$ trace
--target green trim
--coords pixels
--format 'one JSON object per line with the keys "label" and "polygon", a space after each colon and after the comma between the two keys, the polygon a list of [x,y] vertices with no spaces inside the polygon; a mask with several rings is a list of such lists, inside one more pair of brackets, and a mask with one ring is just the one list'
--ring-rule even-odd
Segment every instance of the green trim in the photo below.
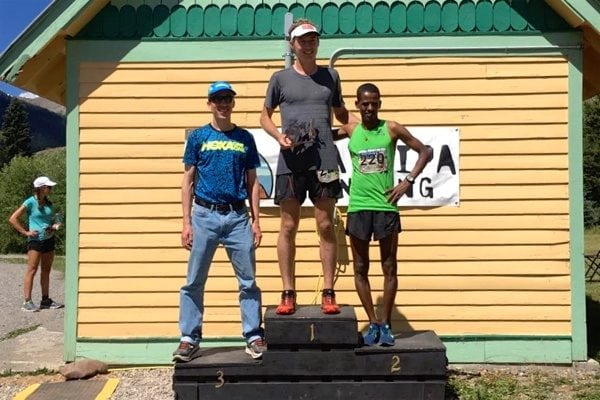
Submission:
{"label": "green trim", "polygon": [[[57,0],[47,7],[44,11],[6,50],[0,58],[0,78],[8,80],[9,76],[13,78],[18,74],[20,66],[15,64],[15,60],[25,57],[28,59],[34,56],[56,36],[60,31],[73,22],[75,18],[83,12],[89,5],[99,0],[73,0],[65,1]],[[105,3],[109,0],[103,0]]]}
{"label": "green trim", "polygon": [[[440,336],[447,349],[446,355],[450,363],[530,363],[571,364],[571,341],[569,337],[561,336],[478,336],[463,337],[457,336]],[[101,360],[111,365],[171,365],[171,354],[178,344],[178,339],[171,339],[149,338],[145,341],[138,338],[130,340],[124,339],[96,340],[90,339],[79,339],[77,343],[77,357]],[[201,346],[205,348],[220,347],[244,347],[244,342],[238,338],[216,338],[203,340]]]}
{"label": "green trim", "polygon": [[583,129],[582,125],[583,113],[583,64],[581,52],[572,54],[569,58],[569,104],[568,108],[569,182],[570,247],[571,283],[571,301],[572,315],[571,319],[573,342],[572,356],[574,361],[587,360],[586,317],[585,267],[584,256],[584,218],[583,205],[584,201],[583,182]]}
{"label": "green trim", "polygon": [[[145,342],[136,338],[132,340],[120,339],[103,340],[83,339],[78,339],[77,346],[77,359],[94,359],[101,360],[111,365],[167,365],[172,364],[172,353],[179,342],[178,338],[169,340],[160,338],[149,339]],[[201,346],[203,348],[226,347],[238,347],[242,348],[245,344],[243,340],[239,338],[217,338],[213,339],[203,339]]]}
{"label": "green trim", "polygon": [[[487,340],[500,341],[516,341],[531,340],[532,335],[502,335],[504,334],[492,335],[492,334],[483,336],[479,335],[470,335],[441,335],[440,337],[443,341],[456,342],[476,342],[481,341],[483,337]],[[539,336],[535,336],[536,338],[545,340],[550,341],[555,341],[570,340],[571,337],[568,335],[541,335]]]}
{"label": "green trim", "polygon": [[[425,36],[398,38],[384,37],[362,38],[339,38],[323,40],[319,48],[319,57],[328,58],[339,48],[405,48],[410,50],[403,52],[403,56],[417,55],[422,56],[427,55],[427,49],[432,49],[428,54],[437,56],[450,55],[455,56],[466,55],[470,56],[487,55],[560,55],[580,51],[582,40],[580,31],[560,33],[515,35],[461,36],[429,37]],[[110,61],[131,62],[165,62],[263,60],[283,60],[285,45],[284,41],[266,40],[254,40],[246,41],[221,39],[213,41],[165,41],[165,45],[157,45],[154,40],[139,41],[116,41],[76,40],[70,41],[70,50],[75,52],[78,60],[94,62]],[[495,51],[479,50],[483,48],[495,48]],[[375,57],[372,54],[355,57]],[[416,48],[424,50],[417,53]]]}
{"label": "green trim", "polygon": [[[321,24],[320,28],[325,35],[368,36],[390,35],[399,36],[423,34],[445,36],[462,32],[468,36],[485,34],[482,30],[489,29],[488,33],[508,34],[541,31],[547,26],[549,31],[569,29],[562,18],[542,2],[511,1],[508,9],[505,0],[495,0],[491,8],[484,1],[479,8],[470,0],[443,0],[442,4],[403,1],[387,2],[376,0],[351,0],[338,5],[328,0],[317,0],[305,5],[295,0],[270,1],[262,0],[219,0],[203,7],[198,6],[197,0],[185,0],[168,10],[169,27],[162,21],[139,19],[140,7],[134,9],[130,6],[124,11],[126,0],[114,0],[121,8],[117,12],[99,13],[93,19],[106,15],[113,19],[100,27],[99,36],[111,39],[158,37],[167,37],[189,40],[196,38],[279,38],[281,30],[279,20],[284,12],[291,11],[295,18],[307,15]],[[78,18],[90,6],[96,4],[108,4],[108,0],[55,0],[8,48],[0,57],[0,79],[11,81],[15,79],[22,63],[34,56]],[[595,0],[560,0],[600,32],[600,8]],[[417,17],[418,21],[411,21],[412,32],[407,21],[408,11],[405,2],[411,7],[410,14]],[[347,24],[353,14],[356,22],[352,25]],[[81,33],[87,32],[93,24],[89,23]],[[422,32],[415,32],[415,26],[422,27]],[[236,27],[230,20],[235,17],[237,21]],[[155,10],[149,8],[151,18]],[[208,18],[203,12],[209,8]],[[136,25],[131,26],[135,15]],[[221,18],[209,18],[213,14]],[[205,27],[205,21],[213,25]]]}
{"label": "green trim", "polygon": [[590,0],[562,0],[562,2],[568,6],[573,11],[582,19],[587,22],[600,34],[600,4],[598,1]]}
{"label": "green trim", "polygon": [[66,221],[66,257],[65,280],[65,296],[66,302],[64,318],[64,355],[65,361],[74,361],[76,356],[76,344],[78,297],[79,247],[79,134],[79,99],[78,95],[79,81],[79,61],[72,56],[72,52],[68,45],[66,72],[67,85],[66,100],[66,147],[67,155],[66,166],[67,189],[66,196],[68,217]]}
{"label": "green trim", "polygon": [[515,338],[507,337],[483,337],[466,339],[458,337],[440,337],[447,349],[446,355],[450,363],[533,363],[566,364],[572,363],[571,354],[571,341],[569,337],[519,336]]}
{"label": "green trim", "polygon": [[[319,27],[324,37],[340,36],[369,36],[373,34],[399,36],[418,34],[436,35],[454,33],[476,35],[486,32],[506,33],[515,32],[547,32],[573,29],[543,1],[530,2],[526,8],[503,0],[494,1],[450,0],[424,2],[405,0],[388,3],[377,0],[370,0],[357,4],[347,1],[338,4],[331,2],[321,5],[317,3],[304,4],[262,3],[253,5],[247,4],[235,5],[228,3],[219,5],[212,3],[204,6],[200,4],[176,5],[170,8],[162,3],[153,6],[142,4],[136,8],[127,4],[120,7],[110,3],[78,34],[76,38],[123,40],[149,38],[170,38],[261,37],[283,37],[283,15],[290,11],[295,18],[307,17]],[[516,13],[520,18],[510,18]]]}

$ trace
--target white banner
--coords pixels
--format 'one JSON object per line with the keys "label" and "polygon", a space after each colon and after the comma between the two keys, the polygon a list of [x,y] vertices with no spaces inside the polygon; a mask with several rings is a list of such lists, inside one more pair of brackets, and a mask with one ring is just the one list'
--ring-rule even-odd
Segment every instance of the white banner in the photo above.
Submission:
{"label": "white banner", "polygon": [[[459,206],[459,129],[454,127],[408,127],[409,131],[422,142],[433,149],[433,158],[417,178],[412,190],[400,199],[398,206],[426,207],[439,206]],[[273,203],[275,188],[275,178],[279,149],[278,143],[261,129],[250,129],[254,137],[261,157],[261,165],[257,171],[262,188],[262,194],[261,207],[277,206]],[[400,182],[412,169],[419,155],[402,142],[398,142],[394,160],[395,172],[395,179]],[[338,201],[337,205],[348,206],[348,194],[352,168],[351,161],[347,146],[348,138],[335,142],[342,162],[339,166],[341,183],[344,189],[344,197]],[[308,198],[303,205],[309,206],[312,204]]]}

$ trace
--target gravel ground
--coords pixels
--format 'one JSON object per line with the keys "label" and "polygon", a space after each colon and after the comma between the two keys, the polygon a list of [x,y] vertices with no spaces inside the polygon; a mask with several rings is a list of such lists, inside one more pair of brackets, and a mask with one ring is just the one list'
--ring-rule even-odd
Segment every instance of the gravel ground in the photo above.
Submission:
{"label": "gravel ground", "polygon": [[[22,312],[20,308],[23,301],[23,279],[26,268],[26,264],[10,264],[4,263],[0,260],[0,301],[0,315],[5,317],[0,319],[0,338],[4,338],[7,334],[19,329],[27,328],[38,325],[44,326],[48,331],[63,332],[64,309],[50,310],[44,310],[41,312]],[[50,296],[57,302],[64,303],[64,277],[63,273],[56,271],[52,271],[50,281]],[[32,299],[37,305],[41,299],[41,293],[39,281],[39,270],[35,279],[32,295]]]}
{"label": "gravel ground", "polygon": [[[600,368],[596,362],[592,361],[587,363],[580,363],[572,367],[558,366],[536,366],[452,365],[449,369],[450,376],[465,382],[470,382],[492,376],[512,376],[527,385],[539,385],[539,381],[557,382],[555,387],[553,383],[548,383],[543,399],[577,399],[578,388],[600,385]],[[0,258],[0,316],[0,343],[16,339],[5,339],[7,334],[23,328],[39,325],[51,332],[63,332],[64,310],[47,310],[35,313],[26,313],[19,310],[22,299],[22,282],[25,265],[3,263]],[[108,374],[96,376],[90,379],[103,379],[116,378],[120,380],[110,400],[173,400],[172,383],[173,367],[155,368],[111,369]],[[33,375],[25,373],[8,373],[0,368],[0,400],[8,400],[32,384],[39,383],[65,381],[59,373]],[[51,279],[51,296],[57,301],[64,302],[64,278],[61,272],[52,272]],[[36,280],[33,297],[36,302],[40,300],[39,284]]]}
{"label": "gravel ground", "polygon": [[[454,365],[449,368],[449,376],[469,384],[479,380],[488,380],[493,379],[502,380],[512,378],[525,388],[535,388],[528,391],[524,389],[518,396],[504,396],[498,393],[493,396],[474,397],[471,395],[464,398],[471,399],[504,399],[508,400],[527,399],[567,400],[598,399],[597,388],[591,396],[582,396],[581,391],[586,388],[594,388],[600,384],[597,365],[590,366],[582,365],[573,367],[541,366],[463,365]],[[97,376],[91,379],[100,379],[119,378],[119,383],[110,400],[173,400],[174,396],[172,390],[172,368],[164,368],[149,368],[112,370],[106,375]],[[0,378],[0,399],[11,399],[22,390],[34,383],[55,382],[63,381],[62,375],[54,374],[50,375],[28,376],[16,375]],[[446,400],[454,400],[462,398],[448,390]]]}
{"label": "gravel ground", "polygon": [[[112,400],[174,400],[174,395],[172,389],[172,376],[173,372],[172,368],[159,368],[149,369],[146,368],[142,369],[129,369],[111,370],[107,375],[99,375],[90,379],[95,379],[106,380],[112,378],[118,378],[119,382],[115,390],[110,398]],[[5,377],[0,377],[0,399],[7,400],[12,399],[20,392],[32,384],[52,382],[61,382],[65,380],[60,374],[40,375],[23,375],[17,374]]]}
{"label": "gravel ground", "polygon": [[[47,310],[31,313],[21,311],[20,307],[22,302],[23,278],[26,268],[26,264],[12,264],[3,262],[0,258],[0,316],[0,342],[6,342],[14,341],[33,333],[26,333],[14,339],[7,339],[7,335],[13,335],[20,330],[27,330],[38,325],[53,333],[63,332],[64,324],[64,309],[52,310]],[[172,377],[173,371],[171,367],[149,369],[145,368],[110,370],[109,374],[97,376],[91,379],[100,379],[119,378],[119,383],[110,400],[172,400],[174,396],[172,390]],[[9,400],[32,384],[65,381],[61,374],[55,373],[34,375],[14,369],[9,370],[0,367],[0,373],[8,376],[0,376],[0,400]],[[64,303],[64,275],[57,271],[52,271],[50,283],[50,295],[56,301]],[[39,271],[33,289],[33,299],[36,303],[40,301]],[[34,371],[40,368],[27,368]],[[56,360],[61,366],[62,360]],[[0,365],[7,360],[0,360]]]}
{"label": "gravel ground", "polygon": [[111,371],[108,377],[115,377],[119,379],[119,384],[110,400],[138,400],[142,399],[163,400],[173,400],[174,396],[172,389],[172,382],[173,368],[161,368],[159,369],[131,369]]}

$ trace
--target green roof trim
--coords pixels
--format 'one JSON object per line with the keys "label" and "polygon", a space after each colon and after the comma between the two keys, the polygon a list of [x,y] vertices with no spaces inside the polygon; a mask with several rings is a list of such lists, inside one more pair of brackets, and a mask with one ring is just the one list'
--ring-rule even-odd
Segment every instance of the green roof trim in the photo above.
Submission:
{"label": "green roof trim", "polygon": [[348,1],[338,4],[331,2],[322,5],[315,3],[304,6],[298,3],[288,6],[282,3],[273,5],[261,4],[254,6],[247,4],[237,6],[230,4],[219,5],[211,4],[204,6],[194,4],[187,7],[179,4],[170,8],[162,3],[154,7],[144,4],[136,8],[130,5],[120,7],[109,4],[76,36],[81,39],[96,39],[127,40],[149,38],[211,39],[220,38],[281,38],[283,34],[283,16],[289,11],[295,18],[306,17],[313,21],[325,37],[348,36],[387,36],[501,33],[552,32],[573,30],[568,23],[558,15],[542,0],[478,0],[446,0],[439,2],[435,0],[424,2],[414,0],[387,2],[381,1],[374,4],[364,2],[357,4]]}
{"label": "green roof trim", "polygon": [[582,19],[588,22],[596,31],[600,33],[600,0],[562,0],[562,2],[568,6]]}
{"label": "green roof trim", "polygon": [[31,58],[53,39],[54,35],[70,23],[94,1],[92,0],[74,0],[66,1],[56,0],[44,10],[18,38],[18,39],[9,45],[5,52],[0,55],[0,79],[11,82],[18,73],[23,63],[23,57]]}

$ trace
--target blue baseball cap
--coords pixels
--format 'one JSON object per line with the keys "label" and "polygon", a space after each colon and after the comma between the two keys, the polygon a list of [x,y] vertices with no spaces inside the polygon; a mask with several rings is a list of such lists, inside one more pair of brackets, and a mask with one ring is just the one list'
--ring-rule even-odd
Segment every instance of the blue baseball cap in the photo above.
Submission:
{"label": "blue baseball cap", "polygon": [[215,94],[222,91],[229,91],[236,95],[236,93],[233,89],[230,83],[229,83],[225,81],[218,81],[211,83],[208,90],[208,96],[209,98]]}

